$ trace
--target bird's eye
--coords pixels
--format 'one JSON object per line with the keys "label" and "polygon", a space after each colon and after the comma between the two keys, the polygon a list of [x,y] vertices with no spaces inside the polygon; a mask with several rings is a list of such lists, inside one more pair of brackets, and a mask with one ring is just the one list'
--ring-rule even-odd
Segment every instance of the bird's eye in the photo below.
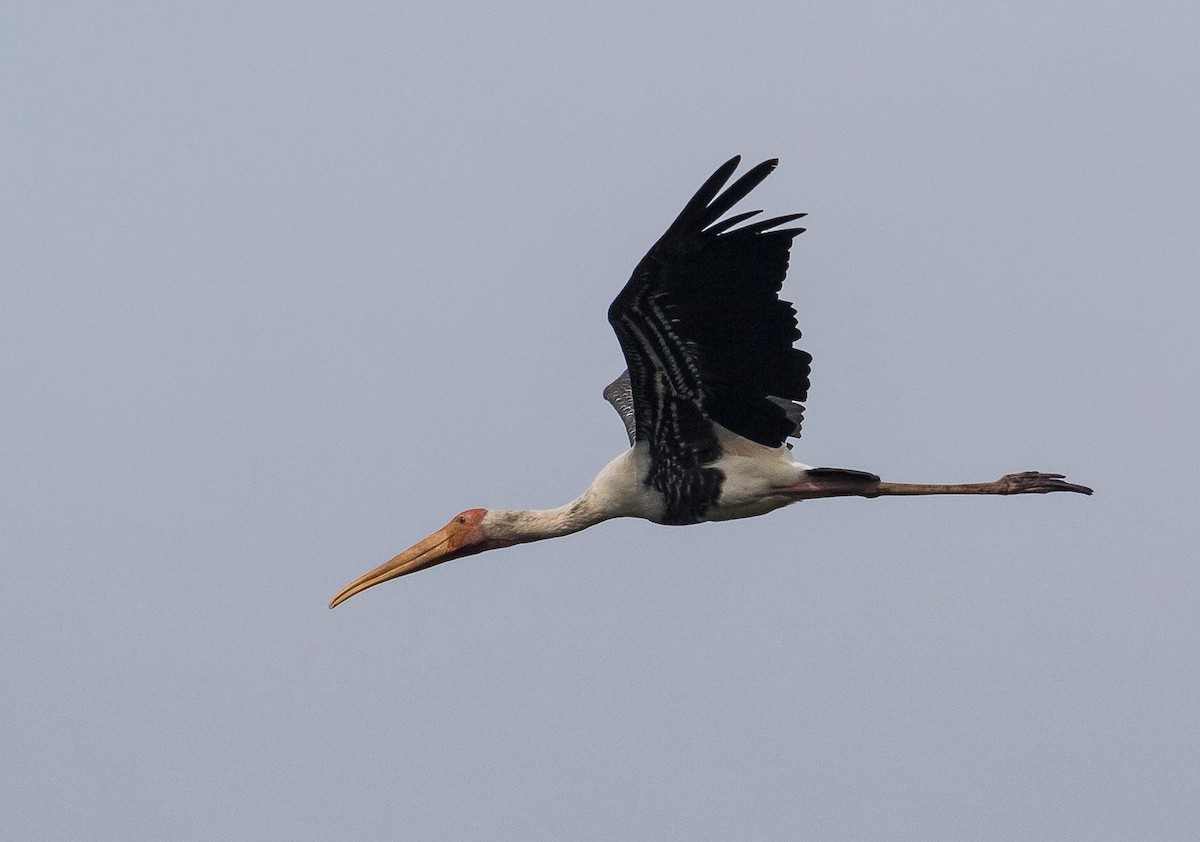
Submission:
{"label": "bird's eye", "polygon": [[457,519],[457,522],[461,525],[462,525],[466,524],[467,520],[465,516],[460,515]]}

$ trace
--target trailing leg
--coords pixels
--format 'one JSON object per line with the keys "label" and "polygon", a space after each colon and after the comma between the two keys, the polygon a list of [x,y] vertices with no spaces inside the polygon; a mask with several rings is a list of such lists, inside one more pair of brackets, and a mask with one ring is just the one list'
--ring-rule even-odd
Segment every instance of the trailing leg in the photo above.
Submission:
{"label": "trailing leg", "polygon": [[1090,495],[1094,492],[1088,487],[1065,482],[1063,475],[1029,471],[1005,475],[994,482],[954,484],[928,484],[884,482],[876,475],[864,472],[832,468],[814,468],[806,471],[798,482],[779,488],[779,492],[798,500],[845,496],[858,496],[872,498],[883,496],[948,495],[968,494],[1007,495],[1066,491]]}
{"label": "trailing leg", "polygon": [[960,484],[920,484],[880,482],[875,492],[864,496],[938,495],[947,494],[987,494],[1004,495],[1036,493],[1040,494],[1063,491],[1092,495],[1092,489],[1085,486],[1065,482],[1063,475],[1028,471],[1006,475],[993,482]]}

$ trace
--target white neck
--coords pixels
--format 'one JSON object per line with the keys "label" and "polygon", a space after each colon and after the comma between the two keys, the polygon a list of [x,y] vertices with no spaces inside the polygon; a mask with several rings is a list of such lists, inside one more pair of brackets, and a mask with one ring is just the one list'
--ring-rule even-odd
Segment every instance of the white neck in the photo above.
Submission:
{"label": "white neck", "polygon": [[553,509],[508,511],[504,510],[488,510],[481,525],[488,538],[519,543],[528,542],[567,535],[580,531],[614,516],[599,509],[591,493],[585,492],[582,496],[571,502]]}

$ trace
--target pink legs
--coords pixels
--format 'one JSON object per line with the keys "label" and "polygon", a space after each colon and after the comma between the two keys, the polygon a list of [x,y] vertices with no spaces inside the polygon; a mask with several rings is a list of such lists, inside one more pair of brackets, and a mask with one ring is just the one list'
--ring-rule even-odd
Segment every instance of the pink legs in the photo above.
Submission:
{"label": "pink legs", "polygon": [[1092,495],[1092,489],[1085,486],[1065,482],[1063,475],[1028,471],[1006,475],[993,482],[962,484],[917,484],[881,482],[876,492],[865,496],[955,494],[994,494],[1003,495],[1036,493],[1041,494],[1060,491],[1066,491]]}
{"label": "pink legs", "polygon": [[804,478],[796,484],[778,489],[783,493],[800,500],[839,496],[861,496],[871,498],[883,496],[965,494],[983,494],[1006,495],[1067,491],[1091,495],[1093,490],[1084,486],[1065,482],[1063,475],[1042,473],[1032,471],[1010,474],[992,482],[957,484],[925,484],[884,482],[872,474],[841,469],[819,468],[807,471]]}

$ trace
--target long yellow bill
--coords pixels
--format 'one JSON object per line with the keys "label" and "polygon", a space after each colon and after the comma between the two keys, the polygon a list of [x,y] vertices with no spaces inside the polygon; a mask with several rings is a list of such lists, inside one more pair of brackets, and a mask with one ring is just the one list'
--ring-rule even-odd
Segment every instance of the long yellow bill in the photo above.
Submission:
{"label": "long yellow bill", "polygon": [[385,563],[361,576],[348,584],[335,595],[329,605],[331,609],[353,596],[376,585],[404,575],[422,570],[457,557],[454,552],[457,534],[452,524],[439,530]]}

